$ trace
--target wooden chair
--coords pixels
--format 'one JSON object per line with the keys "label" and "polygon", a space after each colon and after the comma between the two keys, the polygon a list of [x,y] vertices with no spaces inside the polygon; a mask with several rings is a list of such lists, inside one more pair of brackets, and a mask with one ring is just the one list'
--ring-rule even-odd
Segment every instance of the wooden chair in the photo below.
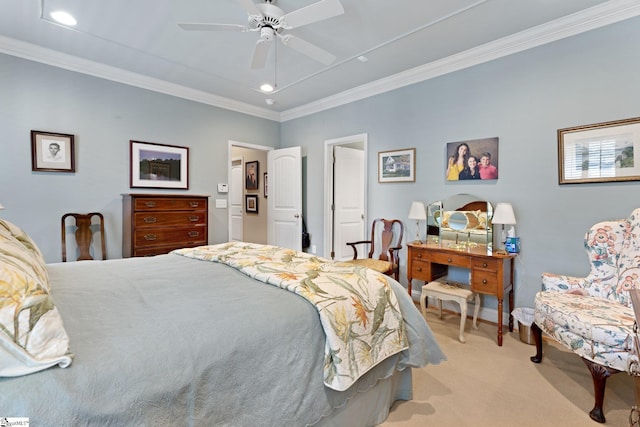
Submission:
{"label": "wooden chair", "polygon": [[[395,280],[399,280],[399,252],[402,247],[402,241],[404,230],[404,225],[400,220],[394,219],[389,220],[380,218],[373,220],[371,231],[371,240],[366,240],[346,243],[351,246],[354,252],[353,259],[347,262],[373,269],[389,276],[393,276]],[[368,244],[370,249],[366,258],[358,258],[357,244]]]}
{"label": "wooden chair", "polygon": [[91,260],[95,259],[91,255],[91,251],[94,231],[92,229],[92,223],[93,217],[97,217],[98,219],[102,257],[103,261],[107,259],[105,242],[104,219],[102,214],[97,212],[93,212],[87,214],[67,213],[62,216],[61,223],[62,259],[63,263],[67,261],[66,234],[66,223],[68,217],[72,217],[75,221],[75,235],[77,247],[79,251],[78,261],[85,260]]}

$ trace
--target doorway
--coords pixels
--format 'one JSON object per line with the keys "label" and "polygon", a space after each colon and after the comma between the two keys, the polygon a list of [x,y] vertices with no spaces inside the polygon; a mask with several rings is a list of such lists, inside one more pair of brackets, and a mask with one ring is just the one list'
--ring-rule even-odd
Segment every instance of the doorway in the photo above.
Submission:
{"label": "doorway", "polygon": [[367,167],[366,163],[368,134],[359,134],[325,141],[325,196],[324,203],[325,221],[324,256],[331,259],[340,260],[352,259],[353,253],[345,242],[364,240],[366,235],[366,219]]}

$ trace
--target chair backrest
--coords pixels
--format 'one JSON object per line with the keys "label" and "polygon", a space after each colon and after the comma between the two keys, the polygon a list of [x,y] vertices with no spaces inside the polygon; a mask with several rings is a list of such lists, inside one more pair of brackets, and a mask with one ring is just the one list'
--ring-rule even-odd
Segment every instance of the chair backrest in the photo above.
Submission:
{"label": "chair backrest", "polygon": [[[70,213],[64,214],[61,219],[62,262],[67,262],[67,248],[66,244],[67,226],[67,218],[73,218],[76,222],[70,226],[75,228],[75,237],[78,253],[77,261],[86,260],[93,260],[92,251],[95,229],[99,233],[101,254],[103,260],[107,259],[105,239],[104,222],[103,214],[96,212],[86,214]],[[97,224],[93,223],[94,218],[97,218]],[[94,247],[93,254],[98,250]]]}
{"label": "chair backrest", "polygon": [[389,261],[389,248],[396,247],[401,247],[402,239],[403,239],[404,227],[403,223],[397,219],[389,219],[377,218],[372,222],[371,237],[371,243],[368,258],[376,258],[382,260]]}
{"label": "chair backrest", "polygon": [[585,236],[584,245],[591,264],[591,271],[586,279],[592,283],[589,290],[590,294],[615,301],[631,307],[629,289],[640,289],[640,208],[633,211],[629,218],[615,221],[603,221],[592,226]]}

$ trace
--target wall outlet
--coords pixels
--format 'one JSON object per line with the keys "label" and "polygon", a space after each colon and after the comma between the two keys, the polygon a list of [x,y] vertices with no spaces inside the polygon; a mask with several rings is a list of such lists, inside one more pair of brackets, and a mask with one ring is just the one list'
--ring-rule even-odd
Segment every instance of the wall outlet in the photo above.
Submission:
{"label": "wall outlet", "polygon": [[317,253],[316,252],[316,245],[311,245],[310,252],[313,254]]}

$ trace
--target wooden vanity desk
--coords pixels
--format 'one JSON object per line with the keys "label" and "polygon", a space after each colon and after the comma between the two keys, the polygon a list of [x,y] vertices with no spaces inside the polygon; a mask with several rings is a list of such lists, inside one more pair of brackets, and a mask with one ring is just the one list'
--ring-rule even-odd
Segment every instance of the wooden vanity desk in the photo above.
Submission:
{"label": "wooden vanity desk", "polygon": [[498,345],[502,347],[503,337],[503,308],[504,294],[508,293],[509,311],[509,332],[513,331],[513,318],[510,313],[513,309],[513,290],[514,268],[513,260],[516,255],[489,254],[486,245],[480,244],[476,246],[457,249],[450,247],[456,243],[445,240],[440,242],[414,243],[408,243],[408,259],[407,268],[408,290],[411,295],[412,279],[428,282],[447,275],[449,266],[465,268],[470,270],[470,284],[472,292],[495,296],[498,302],[498,330],[497,339]]}

